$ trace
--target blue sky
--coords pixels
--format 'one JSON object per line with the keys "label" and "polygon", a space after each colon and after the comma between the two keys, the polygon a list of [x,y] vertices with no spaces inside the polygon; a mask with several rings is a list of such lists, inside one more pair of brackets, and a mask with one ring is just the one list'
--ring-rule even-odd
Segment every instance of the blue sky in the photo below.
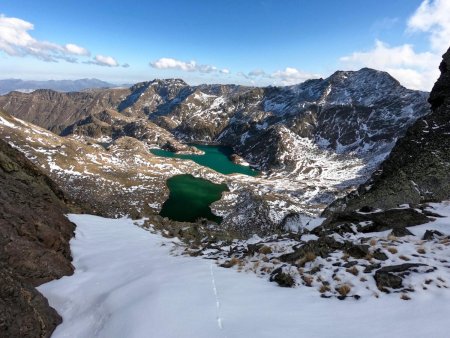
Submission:
{"label": "blue sky", "polygon": [[337,69],[357,69],[366,66],[388,71],[408,87],[429,90],[436,76],[440,55],[450,42],[450,18],[437,14],[449,9],[447,0],[365,0],[318,1],[292,0],[277,1],[273,0],[249,1],[236,0],[146,1],[57,1],[3,0],[0,4],[0,78],[53,79],[94,77],[117,83],[129,83],[157,78],[180,77],[193,84],[204,83],[234,83],[264,85],[281,85],[297,83],[309,78],[329,75]]}

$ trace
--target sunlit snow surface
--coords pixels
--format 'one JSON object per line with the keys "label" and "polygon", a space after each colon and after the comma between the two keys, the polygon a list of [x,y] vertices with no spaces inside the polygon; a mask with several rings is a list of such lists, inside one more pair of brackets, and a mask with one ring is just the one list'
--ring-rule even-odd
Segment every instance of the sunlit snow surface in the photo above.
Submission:
{"label": "sunlit snow surface", "polygon": [[177,337],[334,337],[418,337],[449,338],[448,323],[450,316],[450,292],[446,289],[421,294],[408,301],[401,300],[398,296],[353,300],[321,299],[316,291],[306,287],[290,289],[281,288],[253,274],[217,267],[213,261],[190,257],[171,256],[173,241],[151,233],[135,225],[128,219],[116,220],[87,215],[70,215],[70,219],[77,224],[76,237],[71,242],[75,274],[43,285],[38,288],[62,316],[64,321],[56,330],[53,337],[104,337],[108,338]]}

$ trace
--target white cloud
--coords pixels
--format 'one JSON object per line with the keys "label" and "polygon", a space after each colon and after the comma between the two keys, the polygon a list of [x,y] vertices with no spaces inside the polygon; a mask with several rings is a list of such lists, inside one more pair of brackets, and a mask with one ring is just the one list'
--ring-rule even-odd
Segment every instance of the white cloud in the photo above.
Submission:
{"label": "white cloud", "polygon": [[67,52],[71,54],[85,56],[89,56],[90,54],[90,52],[86,49],[82,47],[75,44],[66,44],[64,47]]}
{"label": "white cloud", "polygon": [[339,59],[343,64],[352,69],[364,67],[368,67],[386,71],[396,78],[405,86],[412,89],[430,90],[439,75],[438,66],[440,60],[440,56],[431,52],[425,52],[419,53],[415,52],[412,45],[406,44],[392,47],[381,41],[377,40],[373,49],[363,52],[355,52],[348,56],[345,56]]}
{"label": "white cloud", "polygon": [[259,83],[259,84],[282,85],[292,85],[300,83],[305,81],[309,79],[316,78],[320,77],[320,75],[311,73],[304,72],[295,68],[291,67],[287,67],[283,70],[278,70],[272,73],[268,73],[261,69],[257,69],[253,70],[246,74],[242,72],[237,73],[237,75],[241,76],[248,80],[251,80],[251,84]]}
{"label": "white cloud", "polygon": [[[119,65],[118,61],[114,58],[110,56],[98,55],[92,58],[94,59],[87,61],[82,62],[86,64],[91,64],[100,66],[113,67],[118,67]],[[121,66],[127,69],[127,65],[129,64],[125,64]]]}
{"label": "white cloud", "polygon": [[430,90],[439,75],[438,66],[440,62],[442,53],[449,47],[450,41],[450,1],[446,0],[424,0],[409,19],[406,27],[408,32],[422,32],[428,34],[429,50],[424,52],[416,52],[411,44],[405,44],[391,47],[387,43],[377,40],[372,50],[355,52],[350,55],[340,58],[340,60],[347,68],[352,69],[363,67],[369,67],[387,71],[405,86],[412,89]]}
{"label": "white cloud", "polygon": [[31,23],[21,19],[0,15],[0,50],[11,56],[32,56],[48,62],[56,62],[59,58],[71,62],[77,62],[77,59],[73,56],[89,55],[89,51],[87,49],[71,43],[64,45],[60,45],[52,42],[37,40],[28,33],[34,29],[34,25]]}
{"label": "white cloud", "polygon": [[171,58],[161,58],[157,60],[150,63],[150,64],[153,68],[162,69],[177,69],[185,71],[195,71],[196,64],[195,61],[185,62],[181,61]]}
{"label": "white cloud", "polygon": [[[0,14],[0,50],[11,56],[32,56],[44,61],[51,62],[56,62],[59,60],[64,60],[68,62],[74,63],[78,62],[78,57],[83,57],[90,56],[89,50],[73,43],[69,43],[62,45],[50,42],[35,39],[30,33],[34,28],[34,24],[18,18],[8,17]],[[86,61],[82,63],[93,64],[103,66],[115,67],[119,66],[118,62],[111,56],[96,55],[91,61]]]}
{"label": "white cloud", "polygon": [[104,66],[115,67],[116,67],[119,65],[117,61],[112,57],[110,56],[96,55],[94,58],[96,64]]}
{"label": "white cloud", "polygon": [[291,85],[300,83],[305,81],[309,79],[321,77],[317,74],[307,73],[292,67],[287,67],[283,70],[280,70],[275,72],[270,75],[270,78],[274,79],[276,84],[287,85]]}
{"label": "white cloud", "polygon": [[224,74],[228,74],[230,73],[229,69],[218,69],[216,66],[199,64],[195,61],[187,61],[189,62],[182,61],[172,58],[161,58],[155,61],[149,63],[150,66],[157,69],[175,69],[189,72],[212,73],[216,72]]}
{"label": "white cloud", "polygon": [[432,49],[437,53],[442,54],[448,48],[450,41],[450,1],[446,0],[437,0],[433,1],[425,0],[422,3],[409,20],[407,25],[409,30],[413,32],[418,31],[425,32],[430,34],[430,44]]}

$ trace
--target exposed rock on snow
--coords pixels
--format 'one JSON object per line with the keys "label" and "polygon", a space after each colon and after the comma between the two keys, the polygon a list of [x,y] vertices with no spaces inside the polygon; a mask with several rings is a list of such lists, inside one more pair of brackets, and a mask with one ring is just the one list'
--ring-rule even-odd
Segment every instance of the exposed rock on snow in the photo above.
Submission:
{"label": "exposed rock on snow", "polygon": [[[217,259],[221,267],[233,268],[239,271],[251,271],[283,286],[298,287],[304,286],[313,288],[324,297],[336,297],[340,299],[368,297],[382,297],[384,293],[397,293],[404,300],[413,298],[424,292],[436,292],[436,290],[450,288],[450,262],[448,258],[450,247],[450,208],[448,202],[423,206],[424,210],[396,209],[389,213],[368,213],[361,218],[338,219],[336,223],[328,222],[309,231],[304,228],[301,233],[291,233],[253,238],[241,241],[224,239],[218,232],[216,237],[213,230],[198,229],[200,241],[195,241],[177,233],[188,245],[186,248],[179,247],[179,253]],[[408,211],[415,217],[409,218],[411,222],[400,227],[393,221],[400,215],[407,215]],[[390,229],[401,229],[406,231],[402,237],[393,236]],[[391,214],[395,216],[382,221],[382,214]],[[429,217],[430,212],[440,217]],[[371,214],[374,221],[369,221]]]}

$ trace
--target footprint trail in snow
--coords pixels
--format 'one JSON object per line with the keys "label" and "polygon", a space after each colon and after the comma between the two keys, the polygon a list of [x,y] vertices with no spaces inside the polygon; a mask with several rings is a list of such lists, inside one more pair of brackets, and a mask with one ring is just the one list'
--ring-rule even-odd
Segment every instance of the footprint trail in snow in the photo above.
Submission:
{"label": "footprint trail in snow", "polygon": [[217,324],[220,330],[223,330],[223,326],[222,319],[220,315],[220,302],[218,294],[216,285],[215,280],[213,269],[213,264],[212,262],[210,266],[210,270],[212,285],[214,294],[216,302],[216,314]]}

